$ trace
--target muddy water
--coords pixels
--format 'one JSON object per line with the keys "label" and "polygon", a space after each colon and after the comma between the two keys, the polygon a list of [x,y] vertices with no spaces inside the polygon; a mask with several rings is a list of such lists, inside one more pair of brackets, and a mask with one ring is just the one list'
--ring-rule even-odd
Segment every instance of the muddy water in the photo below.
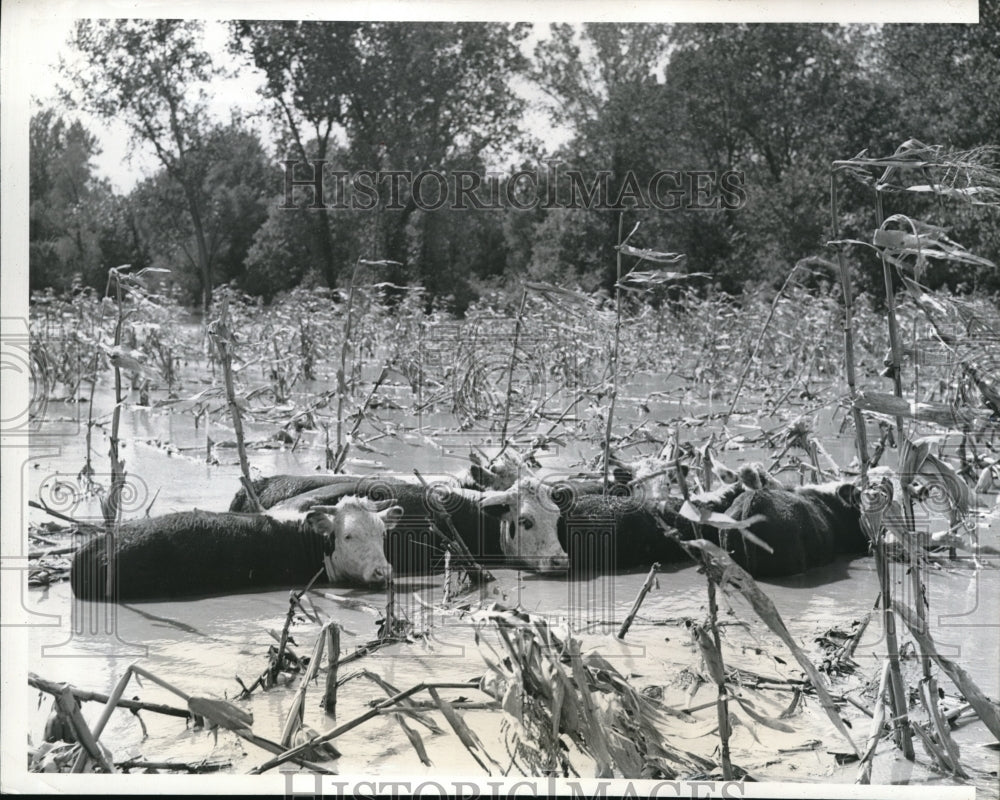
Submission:
{"label": "muddy water", "polygon": [[[194,696],[234,697],[239,691],[238,677],[249,685],[265,667],[271,631],[280,631],[288,604],[287,590],[176,602],[140,603],[115,607],[74,601],[66,583],[28,593],[29,608],[59,620],[57,625],[32,629],[30,664],[38,674],[106,694],[129,663],[136,660]],[[500,569],[485,598],[565,621],[603,652],[612,652],[640,685],[669,683],[678,670],[667,653],[684,635],[683,620],[705,615],[705,581],[692,567],[667,566],[645,602],[629,636],[636,646],[625,651],[611,639],[646,576],[642,572],[571,582]],[[152,515],[193,508],[224,511],[239,484],[235,450],[216,449],[221,465],[205,465],[205,423],[196,429],[191,416],[131,408],[122,417],[123,454],[133,490],[125,500],[126,516],[139,516],[152,501]],[[1000,585],[997,556],[985,555],[978,571],[967,556],[928,575],[932,631],[940,650],[963,666],[990,697],[1000,695]],[[487,671],[482,653],[473,643],[470,622],[427,610],[414,596],[431,603],[441,599],[439,581],[400,584],[400,602],[418,630],[430,634],[411,645],[388,648],[342,668],[341,678],[367,668],[400,689],[424,680],[468,680]],[[878,591],[872,560],[859,557],[765,586],[794,636],[813,655],[815,637],[833,626],[846,630],[870,609]],[[414,775],[483,774],[452,734],[423,737],[434,767],[423,766],[391,717],[379,717],[337,741],[343,754],[336,767],[343,774]],[[35,440],[26,473],[29,495],[79,518],[99,517],[98,502],[72,490],[86,455],[80,405],[49,404],[47,425]],[[104,737],[119,759],[140,755],[157,760],[227,759],[239,773],[269,757],[224,731],[217,740],[202,730],[185,730],[182,720],[144,713],[148,739],[132,715],[117,713]],[[469,441],[486,445],[494,434],[449,435],[434,432],[455,422],[445,415],[411,419],[398,420],[417,429],[402,440],[382,439],[347,467],[353,472],[420,470],[430,477],[455,471],[466,464]],[[314,606],[342,623],[344,654],[374,637],[376,613],[385,601],[383,594],[333,588],[324,590],[368,603],[373,610],[353,609],[314,593]],[[251,463],[264,474],[312,472],[323,461],[319,436],[296,448],[252,450]],[[965,760],[978,770],[975,784],[988,795],[996,790],[997,753],[979,746],[987,737],[978,723],[956,732]],[[727,637],[738,662],[740,649],[762,644],[790,662],[740,599],[722,598],[724,619],[749,621],[749,628],[732,627]],[[277,741],[293,690],[279,687],[242,704],[255,715],[254,733]],[[368,709],[367,702],[384,694],[361,675],[341,687],[336,720],[346,721]],[[877,762],[876,781],[926,783],[938,780],[923,767],[902,763],[889,751]],[[856,659],[871,674],[884,647],[877,618],[869,627]],[[558,471],[594,454],[590,444],[570,444],[543,459],[548,470]],[[308,655],[315,641],[316,625],[302,620],[292,628],[298,654]],[[182,700],[146,682],[125,694],[182,707]],[[322,732],[332,721],[318,709],[318,691],[309,691],[305,722]],[[841,463],[849,461],[851,442],[835,436],[829,419],[828,451]],[[980,543],[998,548],[1000,529],[995,513],[980,524]],[[98,473],[106,462],[107,438],[103,428],[94,428],[92,448]],[[650,417],[666,419],[687,413],[680,403],[653,401]],[[746,448],[721,455],[730,466],[766,456],[763,451]],[[497,713],[470,711],[468,718],[481,732],[497,725]],[[853,781],[855,770],[824,768],[815,774],[824,780]],[[31,717],[31,740],[39,742],[48,706],[45,702]],[[642,417],[625,398],[622,423]],[[207,431],[216,442],[232,436],[218,424]],[[248,438],[263,440],[272,429],[250,426]],[[483,740],[501,762],[504,746]],[[100,707],[87,703],[85,716],[94,721]],[[908,578],[900,573],[894,579],[905,596]],[[637,386],[632,399],[639,401],[647,387]],[[755,421],[746,421],[746,430],[760,430]],[[486,699],[470,689],[468,700]]]}

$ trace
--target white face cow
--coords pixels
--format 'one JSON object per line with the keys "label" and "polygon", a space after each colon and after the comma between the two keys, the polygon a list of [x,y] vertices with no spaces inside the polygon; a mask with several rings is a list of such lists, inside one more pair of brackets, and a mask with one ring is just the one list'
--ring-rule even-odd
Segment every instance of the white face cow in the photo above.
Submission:
{"label": "white face cow", "polygon": [[342,582],[384,587],[392,574],[392,568],[385,556],[385,533],[394,527],[403,514],[403,509],[389,501],[377,502],[353,496],[343,498],[336,506],[314,506],[305,517],[305,524],[325,536],[332,547],[332,553],[323,559],[330,582]]}
{"label": "white face cow", "polygon": [[501,519],[500,543],[502,552],[507,559],[541,573],[565,571],[569,566],[569,559],[558,538],[558,525],[560,513],[550,494],[550,489],[533,478],[525,478],[506,491],[484,493],[480,501],[481,507],[489,513],[499,514]]}

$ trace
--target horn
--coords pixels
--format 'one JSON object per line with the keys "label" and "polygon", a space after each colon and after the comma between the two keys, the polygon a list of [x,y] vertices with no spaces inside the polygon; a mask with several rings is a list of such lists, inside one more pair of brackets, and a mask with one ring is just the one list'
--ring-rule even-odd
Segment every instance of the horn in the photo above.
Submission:
{"label": "horn", "polygon": [[373,510],[377,513],[380,513],[387,510],[395,504],[395,500],[391,499],[379,500],[373,500],[369,501]]}

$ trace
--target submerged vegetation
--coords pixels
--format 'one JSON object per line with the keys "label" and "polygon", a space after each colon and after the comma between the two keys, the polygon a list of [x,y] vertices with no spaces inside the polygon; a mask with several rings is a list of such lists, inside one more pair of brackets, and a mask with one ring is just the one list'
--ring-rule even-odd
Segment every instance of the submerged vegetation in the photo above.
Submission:
{"label": "submerged vegetation", "polygon": [[[299,288],[266,305],[231,289],[222,290],[235,340],[233,354],[242,410],[287,443],[328,431],[336,448],[336,429],[360,456],[386,436],[415,437],[416,432],[380,416],[380,411],[451,412],[460,426],[494,438],[501,430],[505,406],[514,410],[507,433],[520,447],[543,446],[547,437],[559,435],[596,443],[604,438],[616,312],[609,298],[537,283],[526,289],[523,307],[515,297],[494,292],[459,319],[444,311],[424,312],[420,289],[387,300],[383,288],[360,282],[348,292]],[[624,296],[615,377],[628,395],[628,418],[638,412],[638,424],[613,432],[612,445],[627,452],[652,452],[667,442],[676,424],[697,429],[712,420],[727,422],[751,414],[771,436],[798,416],[846,403],[841,300],[832,273],[824,289],[807,289],[798,277],[831,266],[803,264],[778,295],[766,289],[734,297],[676,286],[674,297],[655,304],[645,295]],[[217,352],[197,322],[182,324],[186,312],[169,297],[135,288],[124,299],[131,309],[120,348],[131,401],[224,425],[229,413],[220,381],[204,388],[202,374],[221,375]],[[993,302],[933,294],[940,317],[927,318],[925,296],[909,291],[900,296],[895,310],[908,364],[917,359],[905,389],[944,407],[972,407],[971,423],[981,425],[991,412],[977,383],[987,382],[991,367],[988,331],[1000,322]],[[111,365],[114,317],[92,291],[61,297],[48,292],[34,296],[31,339],[36,395],[43,399],[88,400],[90,383]],[[859,295],[852,304],[857,387],[879,390],[889,345],[886,326],[869,295]],[[963,351],[986,362],[955,358],[955,345],[936,339],[935,324],[967,330]],[[650,419],[642,408],[655,401],[677,404],[677,421]],[[338,420],[338,374],[343,357],[345,393]],[[342,339],[348,321],[348,295],[353,309],[352,338]],[[888,418],[882,409],[873,409],[870,426]],[[656,389],[643,391],[644,375],[656,376]],[[234,437],[213,427],[213,441]]]}

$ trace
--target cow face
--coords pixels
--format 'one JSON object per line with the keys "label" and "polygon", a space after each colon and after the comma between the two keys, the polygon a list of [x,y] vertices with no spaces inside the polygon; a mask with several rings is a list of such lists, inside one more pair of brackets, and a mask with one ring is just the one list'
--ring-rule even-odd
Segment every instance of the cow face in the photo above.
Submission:
{"label": "cow face", "polygon": [[331,581],[353,583],[381,587],[386,585],[392,574],[392,568],[385,556],[385,539],[387,531],[394,527],[403,514],[402,508],[387,501],[379,503],[352,496],[343,499],[335,506],[317,506],[306,516],[306,524],[326,537],[328,553],[324,560],[328,577]]}
{"label": "cow face", "polygon": [[551,497],[549,490],[534,479],[524,479],[506,491],[485,493],[479,502],[484,512],[499,515],[501,523],[501,550],[509,561],[541,573],[565,571],[569,565],[569,559],[558,538],[559,509]]}

